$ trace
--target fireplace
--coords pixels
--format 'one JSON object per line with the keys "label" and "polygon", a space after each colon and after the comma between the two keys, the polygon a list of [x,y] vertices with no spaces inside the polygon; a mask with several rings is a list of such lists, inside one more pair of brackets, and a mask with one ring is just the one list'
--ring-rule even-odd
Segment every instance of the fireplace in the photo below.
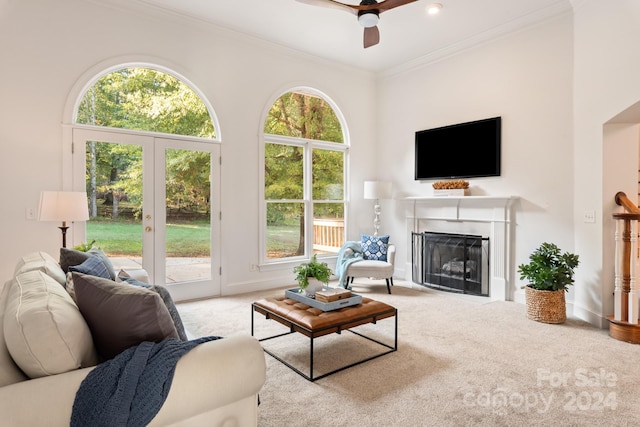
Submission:
{"label": "fireplace", "polygon": [[466,294],[481,296],[489,296],[489,239],[478,235],[456,234],[436,232],[426,232],[418,233],[412,232],[412,279],[414,283],[431,288]]}
{"label": "fireplace", "polygon": [[[483,265],[483,275],[486,270],[488,277],[488,298],[492,301],[524,301],[524,292],[515,286],[515,269],[513,263],[513,251],[515,240],[515,213],[513,207],[518,200],[518,196],[483,196],[440,197],[426,196],[405,197],[405,208],[407,239],[404,275],[408,281],[412,281],[413,266],[411,262],[412,244],[411,239],[412,233],[434,232],[488,237],[490,248],[488,252],[488,264]],[[413,284],[420,289],[423,285]]]}

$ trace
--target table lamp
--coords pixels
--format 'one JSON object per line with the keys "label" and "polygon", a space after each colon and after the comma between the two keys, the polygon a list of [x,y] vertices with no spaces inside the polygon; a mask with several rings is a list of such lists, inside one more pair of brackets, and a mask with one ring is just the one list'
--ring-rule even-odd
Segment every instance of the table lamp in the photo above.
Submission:
{"label": "table lamp", "polygon": [[86,192],[60,191],[42,191],[40,198],[38,221],[62,221],[62,226],[58,227],[62,232],[62,247],[66,248],[66,233],[69,227],[66,225],[67,221],[71,222],[76,221],[86,221],[89,219],[87,198]]}
{"label": "table lamp", "polygon": [[375,200],[374,211],[374,230],[375,228],[374,236],[378,235],[380,224],[380,217],[381,209],[379,203],[379,199],[387,199],[391,198],[392,192],[392,182],[374,181],[364,181],[364,199],[371,199]]}

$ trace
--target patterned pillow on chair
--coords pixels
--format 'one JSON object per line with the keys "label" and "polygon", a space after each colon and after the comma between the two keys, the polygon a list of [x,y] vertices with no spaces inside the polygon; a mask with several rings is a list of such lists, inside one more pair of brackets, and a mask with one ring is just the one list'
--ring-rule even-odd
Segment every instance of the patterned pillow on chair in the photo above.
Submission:
{"label": "patterned pillow on chair", "polygon": [[364,234],[361,237],[361,242],[363,254],[363,258],[366,260],[372,260],[387,261],[387,252],[389,239],[389,235],[379,236],[372,236]]}

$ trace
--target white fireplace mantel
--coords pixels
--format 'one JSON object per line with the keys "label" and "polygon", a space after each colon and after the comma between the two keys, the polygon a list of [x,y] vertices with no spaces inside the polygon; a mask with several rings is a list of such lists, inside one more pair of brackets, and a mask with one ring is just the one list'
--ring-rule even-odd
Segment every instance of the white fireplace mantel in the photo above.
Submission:
{"label": "white fireplace mantel", "polygon": [[494,300],[512,300],[515,293],[512,262],[514,243],[513,220],[512,205],[518,196],[449,196],[433,197],[407,197],[403,199],[406,203],[406,215],[409,246],[411,241],[411,232],[420,233],[426,231],[434,231],[431,227],[436,227],[440,224],[445,224],[448,230],[468,235],[470,229],[474,230],[479,227],[484,231],[480,233],[489,238],[490,246],[489,264],[490,268],[490,276],[489,299]]}

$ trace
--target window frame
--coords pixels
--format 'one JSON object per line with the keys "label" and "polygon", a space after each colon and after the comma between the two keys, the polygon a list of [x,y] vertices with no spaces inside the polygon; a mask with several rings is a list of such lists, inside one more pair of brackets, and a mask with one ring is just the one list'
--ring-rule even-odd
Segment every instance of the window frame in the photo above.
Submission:
{"label": "window frame", "polygon": [[[313,254],[313,230],[314,204],[318,202],[323,203],[343,203],[344,209],[345,239],[348,234],[347,230],[349,205],[348,179],[349,173],[349,153],[350,149],[348,128],[341,110],[337,106],[328,96],[317,90],[307,87],[297,87],[283,91],[268,104],[261,121],[259,144],[259,159],[260,163],[259,184],[260,209],[259,244],[260,249],[259,264],[260,269],[268,270],[272,268],[288,267],[309,259]],[[269,143],[285,145],[303,148],[303,199],[283,199],[277,201],[284,203],[303,203],[305,215],[305,244],[304,255],[273,259],[267,258],[267,206],[268,202],[265,196],[265,146]],[[299,92],[322,99],[330,105],[340,124],[343,137],[343,143],[337,142],[271,134],[264,132],[266,118],[270,109],[279,98],[291,92]],[[314,149],[319,149],[343,153],[343,198],[334,200],[324,199],[314,200],[312,184],[313,175],[312,154]],[[320,254],[318,258],[327,260],[338,256],[333,254]]]}

